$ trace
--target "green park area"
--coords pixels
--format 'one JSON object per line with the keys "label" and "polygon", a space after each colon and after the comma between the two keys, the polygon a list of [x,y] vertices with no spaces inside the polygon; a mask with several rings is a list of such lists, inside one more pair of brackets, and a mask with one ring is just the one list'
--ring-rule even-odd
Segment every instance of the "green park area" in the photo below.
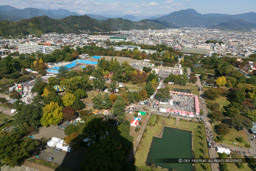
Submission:
{"label": "green park area", "polygon": [[198,87],[193,85],[190,86],[190,85],[183,86],[179,85],[174,84],[176,85],[168,85],[169,89],[174,91],[179,89],[183,90],[187,90],[193,94],[198,95],[199,95]]}
{"label": "green park area", "polygon": [[9,127],[12,125],[13,125],[14,118],[10,116],[0,113],[0,130],[4,128]]}
{"label": "green park area", "polygon": [[[150,170],[151,168],[152,167],[146,165],[147,160],[151,145],[154,137],[156,136],[160,136],[162,132],[163,127],[163,123],[165,127],[174,128],[187,131],[191,131],[192,133],[192,151],[195,158],[207,158],[209,157],[206,139],[204,128],[203,124],[190,121],[178,120],[177,120],[173,118],[166,118],[157,116],[157,118],[153,115],[152,114],[153,118],[148,122],[150,123],[147,127],[144,134],[139,146],[135,155],[135,164],[137,167]],[[200,171],[203,170],[211,170],[211,168],[209,164],[195,164],[195,169]],[[155,121],[155,123],[152,122]]]}

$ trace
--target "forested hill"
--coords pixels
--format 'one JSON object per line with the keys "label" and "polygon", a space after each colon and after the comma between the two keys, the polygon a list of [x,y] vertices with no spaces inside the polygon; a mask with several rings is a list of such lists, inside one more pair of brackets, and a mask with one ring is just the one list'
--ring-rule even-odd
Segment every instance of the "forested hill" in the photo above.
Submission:
{"label": "forested hill", "polygon": [[94,32],[104,32],[120,30],[139,29],[162,29],[168,27],[160,22],[152,20],[144,20],[136,22],[133,22],[129,20],[119,18],[115,19],[110,19],[102,21],[95,20],[85,15],[83,16],[71,16],[58,20],[52,19],[46,16],[34,17],[34,18],[22,20],[18,22],[2,21],[0,23],[0,36],[6,37],[10,35],[15,36],[33,34],[40,35],[44,33],[56,32],[59,33],[80,33],[89,31]]}

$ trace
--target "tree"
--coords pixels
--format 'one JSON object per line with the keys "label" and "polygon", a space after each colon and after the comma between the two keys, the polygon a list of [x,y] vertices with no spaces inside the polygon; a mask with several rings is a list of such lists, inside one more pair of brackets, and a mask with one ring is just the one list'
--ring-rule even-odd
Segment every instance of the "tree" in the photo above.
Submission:
{"label": "tree", "polygon": [[153,95],[155,91],[151,83],[152,82],[148,82],[146,85],[147,96],[149,97]]}
{"label": "tree", "polygon": [[231,118],[231,122],[233,127],[238,130],[242,130],[243,128],[250,129],[252,127],[252,123],[251,120],[243,116],[239,115],[235,116],[232,116]]}
{"label": "tree", "polygon": [[160,89],[159,89],[155,96],[156,99],[163,102],[165,101],[165,102],[169,100],[171,98],[170,94],[169,89],[168,87]]}
{"label": "tree", "polygon": [[231,116],[229,117],[240,115],[241,111],[243,107],[242,108],[241,104],[235,102],[231,102],[228,106],[225,107],[225,113],[223,113],[227,116]]}
{"label": "tree", "polygon": [[95,70],[95,71],[94,75],[95,79],[93,79],[93,84],[95,89],[104,90],[105,84],[105,80],[103,76],[102,72],[98,71],[100,70]]}
{"label": "tree", "polygon": [[82,89],[77,89],[74,93],[74,94],[76,98],[81,99],[87,97],[86,91]]}
{"label": "tree", "polygon": [[220,77],[218,77],[216,81],[216,84],[220,87],[221,86],[225,86],[227,83],[226,77],[224,76]]}
{"label": "tree", "polygon": [[75,132],[79,132],[79,127],[72,124],[70,125],[69,125],[65,128],[64,133],[65,131],[65,135],[70,135]]}
{"label": "tree", "polygon": [[143,89],[139,91],[140,99],[143,100],[147,99],[147,93],[146,89]]}
{"label": "tree", "polygon": [[41,107],[42,107],[40,103],[25,104],[23,103],[16,103],[16,110],[15,121],[17,125],[19,128],[23,128],[25,129],[29,127],[38,128],[40,125],[40,120],[42,116],[43,112]]}
{"label": "tree", "polygon": [[110,89],[112,93],[115,93],[116,87],[116,82],[115,81],[111,81]]}
{"label": "tree", "polygon": [[219,97],[220,94],[218,90],[213,88],[209,88],[211,89],[207,89],[204,93],[204,95],[207,99],[214,100],[218,97]]}
{"label": "tree", "polygon": [[245,101],[245,95],[244,90],[240,89],[236,89],[238,88],[234,89],[231,89],[231,90],[228,96],[230,102],[231,101],[239,103],[243,103],[241,102]]}
{"label": "tree", "polygon": [[217,125],[215,127],[215,131],[220,135],[224,135],[228,134],[230,130],[228,125],[226,124],[222,124],[224,123]]}
{"label": "tree", "polygon": [[48,96],[49,92],[50,91],[46,88],[45,87],[42,95],[44,98],[44,96]]}
{"label": "tree", "polygon": [[69,107],[64,107],[63,112],[64,116],[64,120],[68,120],[68,121],[72,120],[76,118],[75,112],[72,107],[68,106]]}
{"label": "tree", "polygon": [[41,125],[45,126],[54,125],[58,125],[63,119],[63,109],[62,107],[57,104],[59,103],[53,102],[52,102],[44,107],[43,108],[43,116],[40,121]]}
{"label": "tree", "polygon": [[9,132],[3,131],[1,132],[0,133],[0,164],[3,165],[17,166],[18,165],[25,159],[32,156],[31,155],[37,150],[37,148],[39,145],[40,144],[38,140],[36,140],[26,137],[23,138],[22,136],[16,133],[12,132]]}
{"label": "tree", "polygon": [[118,96],[115,94],[110,94],[109,97],[112,103],[114,103]]}
{"label": "tree", "polygon": [[73,105],[76,98],[72,93],[66,93],[62,98],[64,106],[68,107],[66,106],[72,106]]}
{"label": "tree", "polygon": [[21,96],[16,90],[12,90],[10,93],[10,97],[14,99],[20,99],[21,97]]}
{"label": "tree", "polygon": [[114,103],[113,106],[113,114],[119,118],[123,118],[125,113],[125,103],[122,97],[120,96],[118,96],[118,97]]}
{"label": "tree", "polygon": [[32,92],[35,92],[39,94],[37,95],[41,95],[43,93],[44,89],[47,84],[48,83],[46,83],[41,79],[37,79],[36,78],[35,83],[32,89]]}
{"label": "tree", "polygon": [[102,100],[102,98],[101,94],[96,95],[93,99],[93,103],[94,103],[93,107],[96,109],[102,109],[103,107]]}
{"label": "tree", "polygon": [[74,110],[79,110],[85,108],[85,105],[80,99],[76,98],[72,107]]}
{"label": "tree", "polygon": [[143,67],[143,71],[147,73],[149,73],[152,69],[149,67]]}
{"label": "tree", "polygon": [[55,92],[49,92],[47,96],[44,96],[44,100],[43,98],[44,104],[50,104],[52,102],[57,102],[58,104],[58,105],[62,106],[62,101],[61,96],[60,96]]}
{"label": "tree", "polygon": [[109,94],[105,94],[102,101],[103,105],[103,108],[106,109],[110,109],[112,107],[112,103],[108,95]]}

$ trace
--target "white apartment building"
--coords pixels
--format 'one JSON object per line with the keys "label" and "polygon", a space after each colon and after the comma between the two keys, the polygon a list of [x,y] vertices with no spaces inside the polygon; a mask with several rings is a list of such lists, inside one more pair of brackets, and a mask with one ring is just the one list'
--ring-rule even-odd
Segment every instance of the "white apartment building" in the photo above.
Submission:
{"label": "white apartment building", "polygon": [[54,50],[59,49],[60,49],[59,47],[55,46],[49,46],[39,45],[35,43],[27,43],[23,44],[19,44],[18,46],[18,50],[20,54],[24,54],[28,53],[29,54],[39,52],[39,53],[48,54],[52,53]]}

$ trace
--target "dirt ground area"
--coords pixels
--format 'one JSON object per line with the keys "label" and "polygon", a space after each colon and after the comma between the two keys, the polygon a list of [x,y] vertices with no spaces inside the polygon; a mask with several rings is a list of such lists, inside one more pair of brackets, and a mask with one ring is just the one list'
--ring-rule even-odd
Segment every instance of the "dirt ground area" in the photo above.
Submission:
{"label": "dirt ground area", "polygon": [[[129,135],[134,137],[134,141],[135,141],[137,136],[139,135],[139,131],[136,132],[135,129],[136,131],[136,127],[131,126],[130,128],[130,132]],[[126,114],[125,116],[126,120],[130,121],[128,122],[132,121],[133,117],[134,119],[134,114]],[[146,116],[141,116],[140,127],[142,126],[146,118]]]}
{"label": "dirt ground area", "polygon": [[34,137],[37,139],[39,139],[43,137],[49,138],[56,137],[60,138],[64,138],[65,136],[64,130],[58,128],[58,126],[50,126],[48,127],[43,127],[39,128],[39,132],[32,135]]}
{"label": "dirt ground area", "polygon": [[114,60],[116,58],[119,63],[124,63],[126,60],[129,64],[133,63],[136,63],[140,61],[138,60],[126,57],[117,57],[107,56],[103,56],[107,61],[111,61],[112,57]]}
{"label": "dirt ground area", "polygon": [[47,148],[41,151],[39,155],[39,159],[43,160],[48,161],[48,158],[53,157],[53,161],[50,162],[52,162],[59,165],[64,167],[69,168],[75,171],[79,171],[80,169],[80,163],[81,163],[83,159],[83,155],[85,154],[85,150],[87,149],[83,148],[75,149],[70,152],[66,152],[62,151],[58,152],[53,148],[47,147]]}

